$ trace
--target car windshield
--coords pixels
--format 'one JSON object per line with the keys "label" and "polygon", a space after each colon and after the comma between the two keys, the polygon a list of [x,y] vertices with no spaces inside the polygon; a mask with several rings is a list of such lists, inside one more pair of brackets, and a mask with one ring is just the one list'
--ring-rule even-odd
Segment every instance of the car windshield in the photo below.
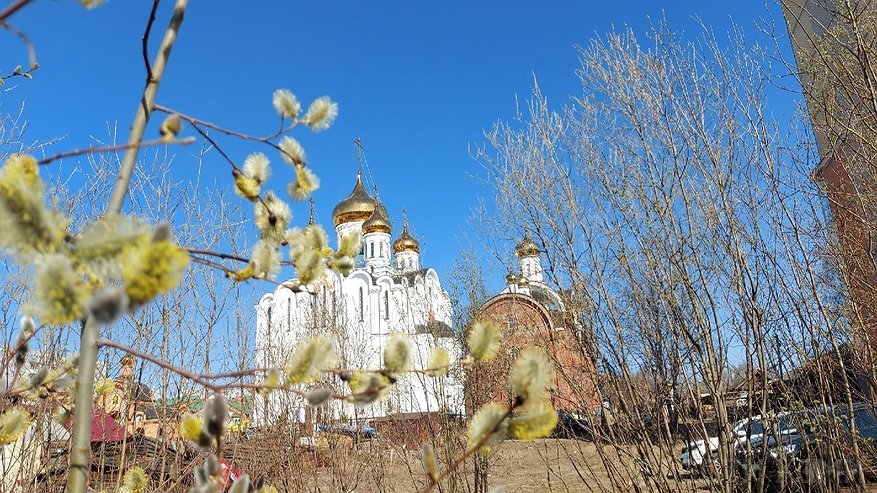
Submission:
{"label": "car windshield", "polygon": [[[864,408],[855,410],[855,423],[857,430],[861,437],[868,438],[877,439],[877,418],[871,408]],[[849,425],[849,421],[843,420],[844,426],[848,429]]]}

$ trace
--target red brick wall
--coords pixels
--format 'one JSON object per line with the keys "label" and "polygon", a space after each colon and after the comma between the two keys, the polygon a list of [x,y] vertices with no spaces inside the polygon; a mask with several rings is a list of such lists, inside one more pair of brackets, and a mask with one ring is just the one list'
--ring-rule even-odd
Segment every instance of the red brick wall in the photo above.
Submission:
{"label": "red brick wall", "polygon": [[518,352],[528,346],[541,346],[554,361],[557,368],[557,386],[551,399],[558,410],[571,412],[592,410],[600,406],[596,392],[594,373],[590,360],[586,358],[572,328],[555,327],[547,310],[530,296],[515,294],[500,294],[482,305],[479,320],[493,320],[503,331],[501,351],[493,361],[479,365],[470,372],[467,379],[467,407],[473,411],[482,404],[491,400],[509,402],[510,398],[506,383],[506,376]]}

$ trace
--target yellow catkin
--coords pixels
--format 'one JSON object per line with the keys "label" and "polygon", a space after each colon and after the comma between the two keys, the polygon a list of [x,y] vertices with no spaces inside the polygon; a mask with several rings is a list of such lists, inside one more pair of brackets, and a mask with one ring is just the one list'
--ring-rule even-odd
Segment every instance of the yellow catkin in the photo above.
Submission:
{"label": "yellow catkin", "polygon": [[491,360],[496,354],[500,345],[500,327],[491,321],[480,321],[475,323],[470,332],[468,339],[468,346],[470,353],[475,360],[483,362]]}
{"label": "yellow catkin", "polygon": [[0,414],[0,447],[11,443],[18,439],[32,423],[30,415],[26,410],[18,407],[14,407]]}
{"label": "yellow catkin", "polygon": [[122,275],[125,285],[125,292],[132,303],[141,304],[145,303],[157,296],[173,289],[181,280],[183,271],[189,263],[189,257],[186,251],[169,241],[165,240],[146,244],[134,250],[131,254],[131,259],[123,268]]}

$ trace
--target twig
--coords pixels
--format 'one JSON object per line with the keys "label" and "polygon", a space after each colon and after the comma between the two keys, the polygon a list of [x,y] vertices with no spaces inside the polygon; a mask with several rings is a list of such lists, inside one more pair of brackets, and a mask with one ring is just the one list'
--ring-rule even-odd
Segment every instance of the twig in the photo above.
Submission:
{"label": "twig", "polygon": [[[30,64],[30,69],[24,73],[29,74],[38,68],[38,64],[36,58],[36,53],[35,48],[29,37],[22,31],[16,28],[4,20],[0,20],[0,26],[16,34],[23,42],[28,52],[28,56]],[[17,73],[4,77],[4,79],[16,76],[26,76],[22,73]]]}
{"label": "twig", "polygon": [[510,417],[513,411],[514,407],[510,407],[505,414],[489,432],[484,434],[475,444],[460,456],[445,470],[437,478],[431,478],[425,487],[418,492],[420,493],[428,493],[445,478],[461,466],[464,462],[481,448],[496,432],[504,421]]}
{"label": "twig", "polygon": [[153,4],[143,37],[142,38],[142,53],[147,74],[147,84],[153,80],[153,75],[151,63],[148,54],[148,42],[153,24],[156,18],[156,13],[160,0],[154,0]]}
{"label": "twig", "polygon": [[160,138],[155,140],[124,144],[106,147],[92,147],[62,152],[42,159],[37,162],[40,165],[45,165],[59,159],[86,154],[112,152],[134,148],[139,148],[165,144],[170,145],[188,145],[195,142],[195,137],[188,137],[183,139],[167,141]]}
{"label": "twig", "polygon": [[[159,83],[161,79],[181,25],[189,0],[177,0],[172,15],[157,53],[155,61],[152,66],[152,77],[147,83],[142,96],[141,103],[138,107],[128,140],[129,145],[141,142],[153,107]],[[127,194],[137,157],[137,151],[133,148],[129,148],[124,155],[117,179],[107,210],[108,214],[118,214],[121,210]]]}
{"label": "twig", "polygon": [[[169,114],[174,114],[193,125],[198,125],[218,131],[227,135],[237,137],[244,140],[251,140],[271,144],[270,140],[275,138],[291,130],[300,123],[297,119],[290,125],[284,128],[283,127],[275,133],[265,137],[256,136],[228,129],[207,121],[196,118],[158,104],[156,104],[153,109],[157,111]],[[284,122],[281,119],[281,124]]]}
{"label": "twig", "polygon": [[185,369],[174,366],[150,354],[111,340],[101,338],[96,340],[98,347],[111,347],[153,363],[164,369],[171,371],[200,385],[215,392],[224,387],[221,385],[217,385],[212,383],[201,375],[196,374]]}
{"label": "twig", "polygon": [[15,2],[0,13],[0,21],[5,21],[9,17],[15,13],[20,9],[32,1],[33,0],[18,0]]}

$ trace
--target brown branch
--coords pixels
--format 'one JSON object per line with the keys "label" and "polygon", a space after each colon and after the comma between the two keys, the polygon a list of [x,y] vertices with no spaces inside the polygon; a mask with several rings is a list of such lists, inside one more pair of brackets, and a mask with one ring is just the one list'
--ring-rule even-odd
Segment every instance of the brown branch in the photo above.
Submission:
{"label": "brown branch", "polygon": [[240,262],[249,263],[250,259],[231,254],[229,254],[207,250],[194,248],[184,248],[189,254],[198,255],[207,255],[224,259],[240,261]]}
{"label": "brown branch", "polygon": [[156,14],[160,1],[161,0],[154,0],[153,4],[143,37],[142,38],[142,53],[147,74],[147,84],[153,81],[153,77],[152,66],[148,54],[148,42],[153,24],[156,18]]}
{"label": "brown branch", "polygon": [[5,21],[9,17],[15,13],[20,9],[25,6],[33,0],[18,0],[15,2],[0,13],[0,21]]}
{"label": "brown branch", "polygon": [[436,478],[431,477],[427,485],[418,493],[427,493],[440,483],[441,480],[445,478],[461,466],[464,462],[481,448],[497,431],[502,423],[512,415],[514,407],[510,407],[505,414],[497,423],[489,433],[485,433],[473,446],[461,455],[445,470]]}
{"label": "brown branch", "polygon": [[114,146],[104,147],[92,147],[63,152],[42,159],[37,162],[40,165],[48,164],[59,159],[86,154],[99,153],[104,153],[130,149],[164,144],[171,145],[188,145],[195,142],[195,137],[189,137],[184,139],[167,141],[161,138],[149,141],[143,141],[134,143],[122,144]]}
{"label": "brown branch", "polygon": [[214,392],[221,390],[222,386],[211,383],[208,379],[204,379],[202,375],[196,374],[185,369],[174,366],[150,354],[123,344],[110,340],[101,338],[97,340],[97,346],[102,347],[110,347],[151,362],[166,370],[170,371],[201,385],[206,388]]}
{"label": "brown branch", "polygon": [[[30,69],[24,73],[29,74],[38,68],[38,64],[36,58],[36,53],[35,48],[29,37],[22,31],[16,28],[4,20],[0,20],[0,26],[10,31],[18,36],[24,44],[28,52],[28,56],[30,64]],[[30,77],[21,73],[17,73],[9,76],[3,77],[4,79],[16,76]]]}
{"label": "brown branch", "polygon": [[265,137],[256,136],[228,129],[207,121],[196,118],[158,104],[152,109],[169,114],[174,114],[193,125],[198,125],[218,131],[227,135],[237,137],[244,140],[250,140],[264,143],[274,145],[270,140],[275,138],[289,131],[298,125],[299,121],[295,120],[292,124],[279,130],[275,133]]}

